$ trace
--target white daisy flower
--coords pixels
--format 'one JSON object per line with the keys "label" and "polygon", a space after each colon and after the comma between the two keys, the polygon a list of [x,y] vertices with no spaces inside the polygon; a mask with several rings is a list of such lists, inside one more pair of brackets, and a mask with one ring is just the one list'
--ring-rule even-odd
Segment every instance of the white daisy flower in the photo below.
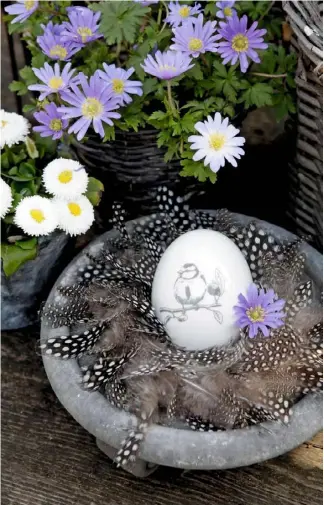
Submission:
{"label": "white daisy flower", "polygon": [[42,178],[43,178],[44,185],[47,191],[55,196],[55,197],[65,199],[73,199],[78,197],[86,191],[88,183],[88,177],[87,173],[80,163],[71,159],[59,158],[49,163],[44,169]]}
{"label": "white daisy flower", "polygon": [[1,178],[0,179],[0,217],[2,218],[6,215],[10,208],[11,207],[13,198],[10,186]]}
{"label": "white daisy flower", "polygon": [[193,135],[188,138],[188,141],[193,143],[190,148],[197,151],[193,156],[193,160],[198,161],[204,158],[204,166],[209,165],[212,171],[216,173],[220,168],[224,166],[226,160],[235,167],[238,165],[235,158],[240,159],[241,155],[244,155],[244,150],[239,147],[245,144],[245,138],[236,136],[240,131],[230,124],[228,118],[222,119],[221,115],[217,112],[214,117],[208,116],[207,120],[203,122],[199,122],[195,124],[195,129],[202,135]]}
{"label": "white daisy flower", "polygon": [[94,220],[94,212],[93,207],[88,199],[83,194],[77,198],[67,200],[57,199],[53,200],[55,206],[58,214],[59,223],[59,227],[67,233],[71,235],[78,235],[86,232],[92,224]]}
{"label": "white daisy flower", "polygon": [[5,145],[9,147],[20,142],[25,141],[27,136],[29,133],[30,125],[26,118],[22,116],[15,113],[11,113],[4,111],[2,108],[0,111],[0,146],[2,150]]}
{"label": "white daisy flower", "polygon": [[58,224],[57,213],[54,205],[51,200],[40,196],[33,196],[24,198],[18,205],[15,212],[14,221],[16,225],[23,229],[26,234],[34,236],[47,235],[54,231]]}

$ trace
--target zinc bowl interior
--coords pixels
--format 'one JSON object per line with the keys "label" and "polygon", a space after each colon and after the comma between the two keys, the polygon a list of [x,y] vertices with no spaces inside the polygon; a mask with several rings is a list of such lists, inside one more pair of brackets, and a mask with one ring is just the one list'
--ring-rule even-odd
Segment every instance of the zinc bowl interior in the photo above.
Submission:
{"label": "zinc bowl interior", "polygon": [[[267,460],[288,452],[314,436],[322,427],[322,416],[323,402],[321,394],[309,394],[294,406],[291,423],[287,426],[274,422],[269,422],[249,428],[215,432],[194,432],[185,427],[174,428],[154,425],[149,430],[139,452],[139,457],[151,463],[186,469],[225,469],[249,465]],[[98,439],[115,448],[119,448],[129,429],[137,424],[135,416],[113,407],[108,402],[101,393],[84,391],[80,384],[80,371],[77,361],[73,359],[67,361],[43,355],[43,360],[48,378],[55,393],[63,405],[79,424]],[[113,238],[116,233],[113,229],[99,237],[77,256],[59,277],[48,298],[47,303],[53,303],[58,285],[70,285],[77,282],[77,268],[89,262],[85,254],[97,255],[108,238]],[[307,255],[306,272],[320,292],[322,289],[322,256],[306,243],[302,248]],[[243,224],[253,220],[281,240],[293,240],[294,235],[276,226],[245,216],[235,215],[236,219]],[[56,329],[49,329],[43,321],[41,328],[41,343],[60,332]],[[144,223],[145,217],[127,223],[127,227],[130,232],[138,222]],[[63,327],[62,334],[69,334],[69,328]]]}

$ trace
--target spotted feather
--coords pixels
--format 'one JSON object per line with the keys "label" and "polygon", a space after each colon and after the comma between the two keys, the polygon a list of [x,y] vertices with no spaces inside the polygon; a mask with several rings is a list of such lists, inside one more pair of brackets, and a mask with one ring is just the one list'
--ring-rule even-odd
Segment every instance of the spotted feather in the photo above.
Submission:
{"label": "spotted feather", "polygon": [[117,378],[113,378],[106,383],[105,390],[105,395],[111,405],[115,406],[117,408],[126,408],[127,390],[124,382]]}
{"label": "spotted feather", "polygon": [[186,423],[190,428],[191,430],[195,431],[206,432],[219,431],[219,429],[215,427],[212,423],[206,420],[201,419],[200,417],[193,416],[189,416],[187,417],[186,418]]}
{"label": "spotted feather", "polygon": [[148,427],[148,421],[141,421],[136,429],[130,432],[126,439],[122,442],[122,446],[118,451],[114,461],[119,466],[125,466],[129,463],[135,460],[141,444],[145,437]]}
{"label": "spotted feather", "polygon": [[301,284],[295,289],[291,298],[287,302],[284,308],[286,315],[285,323],[291,325],[299,311],[312,303],[313,294],[312,289],[312,284],[311,280]]}

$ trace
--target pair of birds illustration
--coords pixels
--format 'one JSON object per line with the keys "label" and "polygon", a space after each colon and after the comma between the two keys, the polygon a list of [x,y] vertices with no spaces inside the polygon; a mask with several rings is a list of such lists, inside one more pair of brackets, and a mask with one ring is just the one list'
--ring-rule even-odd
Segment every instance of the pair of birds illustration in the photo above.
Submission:
{"label": "pair of birds illustration", "polygon": [[215,277],[210,283],[207,282],[205,277],[199,270],[195,264],[186,262],[178,272],[178,276],[174,285],[174,294],[176,301],[182,306],[184,313],[186,308],[193,307],[199,308],[199,304],[204,298],[207,293],[214,297],[215,303],[217,303],[219,298],[222,293],[222,284],[220,278],[220,274],[216,268]]}

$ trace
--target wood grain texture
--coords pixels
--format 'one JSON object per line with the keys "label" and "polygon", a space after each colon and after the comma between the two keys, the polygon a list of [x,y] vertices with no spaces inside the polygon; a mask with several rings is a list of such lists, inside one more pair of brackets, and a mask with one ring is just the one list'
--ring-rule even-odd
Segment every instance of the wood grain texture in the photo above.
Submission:
{"label": "wood grain texture", "polygon": [[93,438],[71,418],[56,398],[47,380],[38,350],[38,328],[2,334],[2,505],[276,505],[316,505],[322,503],[322,476],[320,461],[322,457],[322,438],[318,435],[311,443],[306,444],[289,454],[266,463],[229,471],[184,471],[161,467],[151,476],[144,480],[138,479],[115,467],[98,449]]}

